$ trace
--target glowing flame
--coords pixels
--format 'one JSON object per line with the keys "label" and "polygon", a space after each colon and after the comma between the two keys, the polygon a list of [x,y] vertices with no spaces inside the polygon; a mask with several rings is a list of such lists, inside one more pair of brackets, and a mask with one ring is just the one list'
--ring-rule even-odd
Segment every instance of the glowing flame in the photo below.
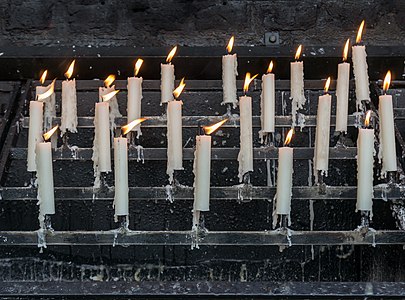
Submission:
{"label": "glowing flame", "polygon": [[54,93],[54,87],[56,80],[57,79],[54,79],[51,84],[48,90],[44,93],[37,95],[37,101],[41,101],[48,98],[49,97]]}
{"label": "glowing flame", "polygon": [[229,54],[230,52],[231,54],[232,48],[233,50],[234,41],[234,37],[233,35],[230,39],[226,48]]}
{"label": "glowing flame", "polygon": [[346,61],[347,59],[349,47],[350,39],[347,39],[347,40],[344,47],[343,56],[343,61]]}
{"label": "glowing flame", "polygon": [[298,60],[300,57],[302,50],[302,45],[298,45],[300,46],[298,47],[295,55],[295,60]]}
{"label": "glowing flame", "polygon": [[372,111],[371,110],[367,111],[367,112],[365,120],[365,126],[368,127],[370,122],[371,114]]}
{"label": "glowing flame", "polygon": [[269,64],[267,71],[267,73],[271,73],[273,69],[273,62],[272,60]]}
{"label": "glowing flame", "polygon": [[391,73],[392,72],[388,71],[385,77],[383,85],[383,90],[385,93],[388,89],[390,85],[391,79]]}
{"label": "glowing flame", "polygon": [[137,76],[144,61],[142,61],[144,60],[139,58],[136,62],[135,65],[135,76]]}
{"label": "glowing flame", "polygon": [[177,98],[179,97],[186,85],[184,81],[184,78],[182,78],[179,84],[179,85],[173,92],[174,97]]}
{"label": "glowing flame", "polygon": [[167,57],[166,60],[167,63],[170,63],[175,54],[177,50],[177,46],[175,46],[170,52]]}
{"label": "glowing flame", "polygon": [[138,125],[148,119],[145,118],[140,118],[133,121],[122,127],[121,128],[122,134],[125,135]]}
{"label": "glowing flame", "polygon": [[75,62],[75,60],[73,60],[65,74],[64,74],[67,79],[70,79],[73,73]]}
{"label": "glowing flame", "polygon": [[205,126],[203,127],[205,134],[209,135],[210,134],[212,133],[222,126],[228,119],[225,119],[213,125],[209,126]]}
{"label": "glowing flame", "polygon": [[119,91],[120,90],[115,90],[107,94],[102,96],[102,101],[104,102],[108,101],[116,95]]}
{"label": "glowing flame", "polygon": [[249,89],[249,86],[250,84],[253,80],[254,79],[259,75],[257,74],[252,77],[251,76],[251,75],[248,71],[246,74],[244,85],[243,91],[246,93]]}
{"label": "glowing flame", "polygon": [[356,39],[356,42],[357,44],[361,42],[362,34],[365,22],[365,20],[363,20],[360,25],[358,31]]}
{"label": "glowing flame", "polygon": [[40,79],[40,83],[43,85],[45,82],[47,75],[48,72],[49,71],[45,70],[42,75]]}
{"label": "glowing flame", "polygon": [[50,139],[52,135],[56,132],[59,126],[57,125],[50,130],[44,134],[43,135],[44,140],[46,141]]}
{"label": "glowing flame", "polygon": [[324,89],[325,93],[327,93],[329,89],[331,80],[331,77],[328,77],[327,81],[326,81]]}
{"label": "glowing flame", "polygon": [[108,76],[104,81],[104,83],[105,87],[109,88],[113,82],[114,82],[116,78],[115,75],[112,74]]}
{"label": "glowing flame", "polygon": [[291,141],[292,137],[294,133],[294,129],[292,128],[291,128],[288,133],[284,142],[284,144],[285,146],[289,144]]}

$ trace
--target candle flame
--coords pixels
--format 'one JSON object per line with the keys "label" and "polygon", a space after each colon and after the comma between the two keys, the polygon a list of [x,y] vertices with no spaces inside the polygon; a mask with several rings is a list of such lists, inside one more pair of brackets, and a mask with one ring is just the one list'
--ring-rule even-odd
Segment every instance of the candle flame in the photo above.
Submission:
{"label": "candle flame", "polygon": [[292,128],[291,128],[288,133],[284,142],[284,146],[288,145],[289,144],[290,144],[292,137],[294,133],[294,129]]}
{"label": "candle flame", "polygon": [[267,73],[271,73],[273,69],[273,61],[270,61],[267,71]]}
{"label": "candle flame", "polygon": [[209,135],[210,134],[214,132],[219,128],[226,122],[229,120],[227,119],[225,119],[217,123],[210,126],[205,126],[203,127],[205,134]]}
{"label": "candle flame", "polygon": [[365,20],[363,20],[360,25],[358,31],[356,39],[356,44],[360,43],[361,41],[363,29],[365,24]]}
{"label": "candle flame", "polygon": [[115,75],[112,74],[108,76],[104,81],[104,83],[105,87],[109,88],[113,82],[114,82],[116,78]]}
{"label": "candle flame", "polygon": [[246,93],[249,89],[249,86],[250,84],[253,80],[254,79],[259,75],[257,74],[252,77],[251,76],[251,75],[248,71],[246,74],[244,85],[243,91]]}
{"label": "candle flame", "polygon": [[365,122],[365,126],[368,127],[370,123],[371,113],[373,111],[369,110],[368,110],[366,115]]}
{"label": "candle flame", "polygon": [[184,81],[185,78],[182,78],[179,84],[179,85],[173,92],[174,97],[177,98],[179,97],[186,85]]}
{"label": "candle flame", "polygon": [[102,101],[105,102],[111,100],[111,98],[112,98],[121,90],[115,90],[107,94],[102,96]]}
{"label": "candle flame", "polygon": [[37,95],[37,101],[41,101],[48,98],[49,97],[54,93],[54,87],[56,80],[57,79],[54,79],[51,84],[48,90],[44,93]]}
{"label": "candle flame", "polygon": [[174,47],[173,47],[171,51],[169,53],[166,59],[166,62],[169,63],[170,63],[175,54],[177,50],[177,46],[176,46]]}
{"label": "candle flame", "polygon": [[233,48],[234,42],[234,37],[233,35],[230,39],[226,48],[229,54],[230,54]]}
{"label": "candle flame", "polygon": [[140,118],[131,122],[126,125],[121,127],[122,134],[125,135],[138,125],[148,119],[145,118]]}
{"label": "candle flame", "polygon": [[346,61],[347,60],[349,47],[350,39],[347,39],[347,40],[344,47],[343,56],[343,61]]}
{"label": "candle flame", "polygon": [[391,79],[391,71],[388,71],[385,77],[383,85],[383,91],[386,92],[387,92],[388,89],[390,85]]}
{"label": "candle flame", "polygon": [[42,75],[40,79],[40,83],[43,85],[45,82],[47,75],[48,72],[49,71],[45,70]]}
{"label": "candle flame", "polygon": [[73,73],[75,62],[75,60],[73,60],[68,69],[65,73],[66,74],[64,74],[67,79],[70,79]]}
{"label": "candle flame", "polygon": [[55,133],[59,126],[57,125],[50,130],[44,134],[43,135],[44,140],[47,141],[51,138],[51,136]]}
{"label": "candle flame", "polygon": [[299,46],[296,51],[295,58],[295,60],[298,60],[300,57],[302,50],[302,45],[299,45]]}
{"label": "candle flame", "polygon": [[136,62],[135,65],[135,76],[137,76],[144,61],[144,60],[139,58]]}
{"label": "candle flame", "polygon": [[329,89],[331,81],[331,77],[328,77],[327,81],[326,81],[324,89],[325,93],[327,93]]}

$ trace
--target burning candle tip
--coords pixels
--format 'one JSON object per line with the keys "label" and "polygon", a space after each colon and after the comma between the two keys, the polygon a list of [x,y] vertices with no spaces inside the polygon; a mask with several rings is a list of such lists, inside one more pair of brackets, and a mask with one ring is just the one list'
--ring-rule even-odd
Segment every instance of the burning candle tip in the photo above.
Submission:
{"label": "burning candle tip", "polygon": [[357,33],[356,40],[356,44],[359,44],[361,42],[362,38],[362,33],[364,28],[365,22],[365,20],[363,20],[360,25]]}
{"label": "burning candle tip", "polygon": [[290,143],[292,139],[293,133],[294,135],[294,128],[291,128],[287,134],[286,138],[284,142],[284,146],[288,146]]}
{"label": "burning candle tip", "polygon": [[43,85],[45,82],[47,76],[48,70],[45,70],[42,74],[40,78],[40,83]]}
{"label": "burning candle tip", "polygon": [[221,121],[210,126],[205,126],[203,127],[205,134],[209,135],[211,134],[221,127],[224,123],[228,121],[227,117],[226,119],[222,120]]}
{"label": "burning candle tip", "polygon": [[180,82],[178,87],[173,91],[173,94],[176,99],[178,98],[184,89],[186,85],[184,81],[186,79],[183,77]]}
{"label": "burning candle tip", "polygon": [[115,80],[116,79],[115,75],[112,74],[108,76],[104,81],[104,83],[105,87],[109,88]]}
{"label": "burning candle tip", "polygon": [[73,60],[70,65],[68,69],[65,73],[64,76],[65,74],[66,79],[70,79],[72,75],[74,70],[75,60]]}
{"label": "burning candle tip", "polygon": [[249,89],[249,86],[252,81],[259,75],[257,74],[255,74],[252,78],[251,75],[249,72],[247,72],[245,78],[244,86],[243,90],[245,93],[246,94]]}
{"label": "burning candle tip", "polygon": [[138,125],[147,120],[147,118],[140,118],[131,122],[126,125],[121,127],[121,135],[125,135],[127,134],[134,128]]}
{"label": "burning candle tip", "polygon": [[144,61],[143,59],[139,58],[138,58],[135,64],[135,69],[134,73],[136,77],[137,76]]}
{"label": "burning candle tip", "polygon": [[166,59],[167,64],[168,63],[171,63],[171,61],[176,53],[177,49],[177,45],[176,47],[175,45],[169,53]]}
{"label": "burning candle tip", "polygon": [[331,77],[328,77],[328,78],[325,84],[324,91],[325,93],[329,93],[328,92],[330,85],[331,81]]}
{"label": "burning candle tip", "polygon": [[228,53],[230,54],[232,51],[234,43],[234,37],[233,35],[230,39],[226,48]]}
{"label": "burning candle tip", "polygon": [[115,90],[107,94],[102,96],[102,101],[105,102],[110,100],[121,90]]}
{"label": "burning candle tip", "polygon": [[273,69],[274,65],[272,60],[271,60],[268,67],[267,72],[267,73],[271,73]]}
{"label": "burning candle tip", "polygon": [[59,126],[57,125],[50,130],[44,134],[43,133],[43,137],[45,141],[45,142],[49,140],[51,137],[57,130]]}
{"label": "burning candle tip", "polygon": [[296,61],[298,61],[301,55],[302,49],[302,45],[299,45],[299,46],[296,51],[295,58]]}
{"label": "burning candle tip", "polygon": [[365,121],[365,127],[369,127],[370,123],[371,116],[372,110],[368,110],[366,114]]}
{"label": "burning candle tip", "polygon": [[350,39],[347,39],[347,40],[344,47],[343,56],[343,61],[344,63],[347,59],[348,55],[348,51],[349,47]]}
{"label": "burning candle tip", "polygon": [[389,70],[386,74],[383,85],[383,92],[386,93],[390,85],[391,79],[391,71]]}

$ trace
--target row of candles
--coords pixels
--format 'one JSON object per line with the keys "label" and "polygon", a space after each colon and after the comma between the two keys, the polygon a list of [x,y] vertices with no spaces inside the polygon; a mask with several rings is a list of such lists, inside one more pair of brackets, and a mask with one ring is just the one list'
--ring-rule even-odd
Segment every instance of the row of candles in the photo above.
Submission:
{"label": "row of candles", "polygon": [[[36,87],[36,100],[30,102],[30,115],[27,164],[28,171],[37,172],[41,228],[45,217],[55,213],[53,184],[51,142],[46,142],[58,128],[52,128],[52,118],[56,116],[55,107],[54,80],[50,85]],[[144,60],[138,59],[135,65],[135,76],[128,78],[128,91],[127,106],[128,124],[121,128],[121,135],[113,139],[114,161],[115,195],[114,200],[115,216],[128,216],[128,140],[126,135],[132,131],[141,134],[140,127],[145,118],[141,118],[142,78],[137,76]],[[246,95],[251,81],[258,75],[245,74],[244,95],[240,97],[238,103],[236,91],[237,59],[236,54],[231,54],[234,41],[232,36],[227,46],[228,54],[222,57],[223,81],[223,103],[240,108],[240,151],[238,157],[240,182],[244,182],[246,177],[253,169],[252,97]],[[306,100],[304,94],[304,62],[299,60],[303,46],[299,46],[291,66],[292,127],[288,134],[284,146],[279,149],[276,202],[276,214],[288,217],[291,209],[292,180],[293,172],[293,148],[288,146],[293,134],[298,110],[304,107]],[[176,52],[177,46],[170,51],[165,64],[161,64],[161,104],[167,105],[167,173],[172,184],[174,171],[183,169],[182,142],[182,101],[178,99],[185,86],[184,78],[174,89],[174,66],[171,61]],[[99,87],[99,102],[95,104],[93,156],[95,175],[111,171],[111,143],[110,132],[115,129],[114,119],[121,116],[116,96],[118,92],[112,84],[115,78],[111,74],[105,81],[105,87]],[[211,134],[228,120],[224,119],[219,123],[203,128],[203,134],[197,136],[194,163],[194,205],[193,226],[198,226],[200,211],[209,211],[211,144]],[[357,210],[372,212],[373,182],[374,130],[369,127],[370,110],[366,118],[365,128],[359,129],[358,146],[358,175]],[[328,92],[330,77],[325,85],[325,95],[319,95],[314,157],[314,172],[328,175],[331,103],[331,96]],[[396,171],[396,160],[392,95],[381,95],[379,101],[380,137],[380,147],[379,158],[382,159],[383,172]],[[62,82],[62,95],[61,134],[77,133],[77,104],[75,79],[70,79],[73,73],[75,61],[73,61],[65,74],[66,80]],[[267,73],[262,76],[261,115],[261,138],[275,132],[275,76],[272,72],[273,62],[270,62]],[[344,46],[343,62],[338,65],[337,94],[336,131],[345,132],[347,128],[350,68],[350,64],[346,62],[349,45],[349,39]],[[364,21],[358,31],[356,43],[352,48],[356,91],[356,103],[359,110],[363,108],[362,101],[370,101],[365,45],[360,45]],[[388,71],[384,84],[384,92],[389,88],[390,75]],[[41,83],[45,84],[46,70],[41,78]],[[42,136],[42,129],[50,130]]]}

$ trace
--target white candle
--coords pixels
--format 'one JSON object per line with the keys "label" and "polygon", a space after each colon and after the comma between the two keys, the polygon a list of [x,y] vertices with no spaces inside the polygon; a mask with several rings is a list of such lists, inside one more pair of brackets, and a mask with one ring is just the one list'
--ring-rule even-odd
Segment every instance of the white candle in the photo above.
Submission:
{"label": "white candle", "polygon": [[272,72],[271,74],[273,63],[272,61],[269,66],[268,73],[262,76],[262,82],[261,105],[261,127],[260,136],[263,143],[263,135],[267,133],[273,133],[275,130],[275,76]]}
{"label": "white candle", "polygon": [[94,121],[95,129],[95,133],[93,145],[93,157],[92,157],[94,164],[95,172],[111,172],[111,151],[110,134],[109,111],[109,102],[101,102],[95,104],[95,116]]}
{"label": "white candle", "polygon": [[290,86],[291,94],[290,98],[292,99],[292,125],[295,126],[296,124],[296,114],[299,109],[302,109],[305,104],[306,100],[304,93],[304,66],[303,61],[297,61],[301,55],[302,45],[300,45],[297,50],[295,57],[296,61],[295,62],[291,62],[290,66],[291,70],[291,75]]}
{"label": "white candle", "polygon": [[175,77],[174,72],[174,65],[171,64],[171,61],[177,50],[177,46],[172,49],[167,57],[166,62],[168,63],[164,64],[161,64],[161,105],[168,102],[173,100],[173,94]]}
{"label": "white candle", "polygon": [[238,175],[240,183],[241,181],[242,183],[244,174],[253,171],[253,144],[252,121],[252,98],[248,96],[241,96],[239,101],[240,113],[240,151],[238,156],[239,168],[239,173]]}
{"label": "white candle", "polygon": [[237,97],[236,76],[238,75],[237,68],[237,54],[230,54],[232,50],[234,41],[234,37],[231,37],[229,42],[227,48],[229,54],[222,56],[222,70],[223,92],[223,100],[222,104],[232,104],[235,109],[237,105]]}
{"label": "white candle", "polygon": [[373,171],[374,157],[373,159],[374,151],[374,129],[359,129],[359,133],[358,137],[357,146],[358,151],[357,156],[357,199],[356,210],[367,211],[372,211],[373,186]]}
{"label": "white candle", "polygon": [[291,210],[292,185],[293,163],[293,148],[287,147],[283,147],[278,150],[279,157],[278,164],[277,179],[276,202],[276,213],[282,215],[289,215]]}
{"label": "white candle", "polygon": [[114,202],[115,214],[115,221],[118,221],[118,216],[128,216],[129,212],[128,205],[129,207],[129,198],[128,175],[128,165],[127,142],[127,138],[121,137],[117,138],[114,138],[114,168],[115,190]]}
{"label": "white candle", "polygon": [[75,79],[69,80],[73,72],[74,65],[75,61],[73,61],[65,75],[67,79],[62,82],[62,102],[61,125],[61,134],[64,135],[68,131],[73,133],[77,133],[77,107],[76,86]]}
{"label": "white candle", "polygon": [[167,112],[167,159],[168,157],[167,166],[167,173],[169,176],[169,182],[172,183],[173,179],[174,170],[183,170],[183,157],[182,150],[183,152],[182,137],[182,101],[177,100],[173,100],[168,103]]}
{"label": "white candle", "polygon": [[196,137],[196,149],[194,155],[194,163],[193,172],[195,177],[194,180],[194,202],[193,211],[209,211],[210,191],[210,182],[211,160],[211,136],[207,135],[200,135]]}
{"label": "white candle", "polygon": [[336,111],[336,122],[335,131],[340,132],[347,132],[348,107],[349,95],[350,66],[350,64],[346,62],[349,43],[350,40],[348,39],[345,45],[344,49],[343,62],[338,65],[338,73],[336,89],[337,104]]}
{"label": "white candle", "polygon": [[315,172],[321,171],[327,175],[328,168],[329,154],[330,127],[331,105],[331,95],[327,94],[330,82],[330,77],[329,77],[325,86],[326,95],[319,96],[317,114],[317,119],[315,141],[314,158],[314,162]]}
{"label": "white candle", "polygon": [[37,171],[36,160],[35,155],[36,157],[36,145],[42,140],[43,126],[43,103],[39,101],[30,101],[30,113],[29,126],[28,139],[27,162],[27,171],[32,172]]}

